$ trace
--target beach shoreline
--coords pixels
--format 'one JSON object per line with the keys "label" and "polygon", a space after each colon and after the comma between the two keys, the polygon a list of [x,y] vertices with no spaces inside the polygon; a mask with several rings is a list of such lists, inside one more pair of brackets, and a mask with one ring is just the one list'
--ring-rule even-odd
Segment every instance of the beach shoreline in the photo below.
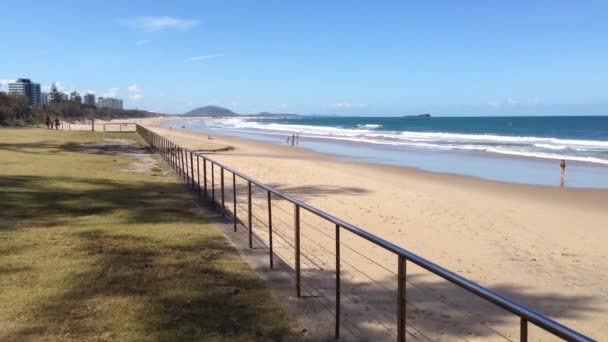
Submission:
{"label": "beach shoreline", "polygon": [[[510,183],[552,186],[559,186],[561,182],[559,174],[559,159],[538,156],[506,154],[490,151],[436,148],[366,142],[329,136],[321,137],[305,134],[300,134],[299,145],[322,153],[338,155],[342,160],[370,162],[380,164],[410,167],[432,172],[462,175]],[[164,122],[163,126],[176,129],[184,127],[190,130],[205,132],[208,134],[227,137],[240,137],[283,145],[289,134],[272,130],[268,131],[256,129],[225,129],[215,127],[217,118],[174,118]],[[608,189],[608,166],[587,161],[571,160],[566,158],[568,167],[565,182],[567,187]]]}
{"label": "beach shoreline", "polygon": [[[160,128],[160,121],[149,120],[143,124],[179,144],[197,150],[209,144],[233,146],[233,151],[210,154],[211,157],[256,179],[294,196],[477,282],[500,292],[591,336],[607,336],[608,327],[602,319],[608,312],[608,290],[603,284],[608,283],[608,255],[603,242],[608,240],[606,203],[608,203],[608,190],[565,188],[506,183],[457,175],[435,173],[406,167],[336,160],[334,156],[300,148],[239,138],[214,135],[212,141],[204,134],[183,129]],[[350,236],[344,239],[350,246],[364,254],[374,256],[378,264],[394,269],[395,259]],[[307,244],[303,249],[319,258],[317,265],[307,265],[312,269],[324,264],[331,265],[331,255],[325,255],[322,248]],[[362,268],[365,275],[377,279],[388,279],[392,276],[372,264]],[[330,231],[331,227],[308,217],[311,226]],[[425,284],[428,276],[419,270],[414,270],[411,275]],[[491,325],[510,332],[511,327],[500,319]],[[308,230],[311,239],[321,241],[324,237],[313,230]],[[290,253],[281,256],[289,263]],[[459,305],[468,305],[466,301],[457,300]],[[288,222],[293,219],[286,215],[283,221]],[[331,250],[331,241],[324,248]],[[285,227],[288,236],[291,227]]]}

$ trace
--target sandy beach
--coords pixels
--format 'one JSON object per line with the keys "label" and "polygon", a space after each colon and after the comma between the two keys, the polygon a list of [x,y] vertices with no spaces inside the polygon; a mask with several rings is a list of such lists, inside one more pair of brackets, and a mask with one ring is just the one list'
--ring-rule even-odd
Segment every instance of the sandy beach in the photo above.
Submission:
{"label": "sandy beach", "polygon": [[[201,151],[230,145],[234,150],[213,154],[212,158],[301,199],[483,285],[533,308],[574,329],[600,340],[608,334],[608,191],[600,190],[557,188],[503,183],[460,176],[433,173],[402,167],[340,161],[332,156],[295,147],[236,138],[214,136],[212,141],[201,133],[157,127],[163,119],[144,119],[142,124],[182,145]],[[408,270],[408,333],[423,340],[453,340],[457,337],[468,340],[506,340],[518,338],[518,320],[513,316],[469,296],[452,285],[412,265]],[[351,248],[343,251],[345,280],[350,284],[345,305],[357,305],[344,319],[351,324],[354,337],[358,328],[377,333],[372,339],[391,336],[394,326],[396,257],[354,236],[344,236],[344,244]],[[304,213],[303,253],[310,256],[303,259],[304,280],[324,277],[328,280],[309,291],[332,291],[333,249],[333,226]],[[278,234],[283,233],[285,240],[283,244],[278,239],[276,253],[289,264],[293,255],[289,247],[293,208],[284,203],[276,203],[283,208],[284,219],[274,223]],[[530,335],[533,340],[550,340],[554,338],[531,327]],[[256,191],[256,205],[263,206],[265,193]],[[265,232],[257,231],[263,241]]]}

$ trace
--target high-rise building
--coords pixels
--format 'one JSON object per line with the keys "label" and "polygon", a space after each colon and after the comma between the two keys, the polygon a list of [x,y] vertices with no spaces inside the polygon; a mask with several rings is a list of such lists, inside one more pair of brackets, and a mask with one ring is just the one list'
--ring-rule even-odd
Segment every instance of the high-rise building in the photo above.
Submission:
{"label": "high-rise building", "polygon": [[98,108],[102,108],[123,109],[123,103],[121,99],[107,98],[99,97],[98,100]]}
{"label": "high-rise building", "polygon": [[23,79],[19,78],[16,82],[9,83],[9,94],[13,95],[24,96],[29,99],[30,105],[35,106],[41,104],[41,91],[40,84],[31,82],[31,79]]}
{"label": "high-rise building", "polygon": [[95,106],[96,104],[95,100],[95,96],[94,94],[86,93],[83,97],[83,103],[87,105],[90,105]]}

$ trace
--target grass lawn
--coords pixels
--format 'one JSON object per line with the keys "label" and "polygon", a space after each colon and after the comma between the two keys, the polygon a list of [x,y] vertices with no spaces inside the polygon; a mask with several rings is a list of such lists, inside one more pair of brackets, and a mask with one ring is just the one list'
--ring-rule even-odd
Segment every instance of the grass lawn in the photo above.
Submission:
{"label": "grass lawn", "polygon": [[212,341],[287,340],[300,339],[298,324],[283,310],[263,282],[244,262],[216,228],[209,224],[174,177],[159,168],[157,157],[142,150],[141,140],[134,134],[110,134],[52,131],[41,129],[0,129],[0,341],[54,340],[171,341]]}

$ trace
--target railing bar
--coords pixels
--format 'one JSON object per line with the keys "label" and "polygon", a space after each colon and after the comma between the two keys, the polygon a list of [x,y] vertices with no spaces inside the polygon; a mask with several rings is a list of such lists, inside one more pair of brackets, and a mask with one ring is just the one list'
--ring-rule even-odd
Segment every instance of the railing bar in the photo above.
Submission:
{"label": "railing bar", "polygon": [[406,287],[406,260],[403,256],[398,256],[398,298],[397,302],[398,308],[398,322],[397,326],[398,332],[398,342],[406,342]]}
{"label": "railing bar", "polygon": [[200,157],[197,155],[197,191],[199,198],[201,197],[201,193],[200,178]]}
{"label": "railing bar", "polygon": [[268,214],[268,218],[269,240],[269,257],[270,269],[274,269],[273,256],[273,237],[272,216],[272,211],[271,192],[269,191],[267,192]]}
{"label": "railing bar", "polygon": [[221,186],[221,206],[222,216],[225,216],[226,209],[225,204],[225,197],[224,178],[224,168],[222,167],[220,168]]}
{"label": "railing bar", "polygon": [[207,162],[206,158],[203,157],[203,168],[204,180],[204,184],[203,184],[205,200],[208,200],[209,196],[208,198],[207,178]]}
{"label": "railing bar", "polygon": [[252,213],[252,192],[251,181],[248,181],[248,226],[249,234],[248,238],[249,248],[253,248],[253,240]]}
{"label": "railing bar", "polygon": [[340,260],[340,226],[335,224],[335,275],[336,279],[335,290],[336,290],[335,297],[335,339],[340,339]]}
{"label": "railing bar", "polygon": [[301,268],[300,261],[300,208],[296,203],[294,206],[294,227],[295,259],[296,284],[297,297],[300,298],[301,296],[301,271],[300,266]]}
{"label": "railing bar", "polygon": [[232,173],[233,177],[233,201],[234,209],[233,213],[234,217],[234,232],[237,232],[237,223],[238,219],[237,212],[237,200],[236,181],[236,174],[234,173]]}

